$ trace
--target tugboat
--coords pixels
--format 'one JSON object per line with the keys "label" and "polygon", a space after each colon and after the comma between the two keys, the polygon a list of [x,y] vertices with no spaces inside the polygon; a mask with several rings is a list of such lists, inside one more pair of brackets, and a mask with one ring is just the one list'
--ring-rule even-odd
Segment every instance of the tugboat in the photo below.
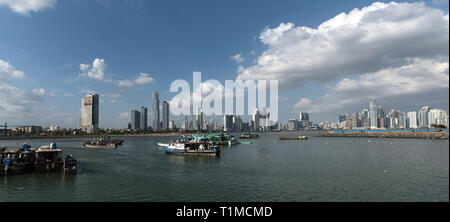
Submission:
{"label": "tugboat", "polygon": [[220,149],[218,146],[212,145],[209,143],[192,142],[182,141],[171,142],[167,147],[162,148],[165,152],[170,154],[185,155],[200,155],[219,156],[220,154]]}
{"label": "tugboat", "polygon": [[72,154],[68,154],[65,159],[64,164],[64,173],[69,174],[76,174],[77,170],[77,163],[76,159],[73,158]]}

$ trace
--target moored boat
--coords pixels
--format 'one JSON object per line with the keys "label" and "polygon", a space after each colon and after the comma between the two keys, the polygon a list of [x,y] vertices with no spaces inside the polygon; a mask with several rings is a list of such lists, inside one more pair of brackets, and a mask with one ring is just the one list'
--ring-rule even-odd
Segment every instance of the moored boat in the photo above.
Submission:
{"label": "moored boat", "polygon": [[36,156],[35,171],[39,173],[60,172],[63,170],[64,162],[62,158],[63,152],[61,149],[50,149],[45,147],[41,147],[34,152],[36,152]]}
{"label": "moored boat", "polygon": [[167,143],[159,143],[158,141],[157,145],[161,147],[167,147],[170,145]]}
{"label": "moored boat", "polygon": [[259,138],[259,135],[257,134],[256,134],[245,133],[241,134],[239,138],[242,139],[254,139]]}
{"label": "moored boat", "polygon": [[280,136],[279,139],[282,140],[305,140],[309,138],[303,135],[301,135],[297,137],[288,137]]}
{"label": "moored boat", "polygon": [[113,149],[117,148],[118,144],[108,140],[109,139],[101,138],[95,138],[94,140],[90,140],[83,143],[83,146],[87,148],[91,148],[106,149]]}
{"label": "moored boat", "polygon": [[185,141],[178,141],[176,142],[172,142],[166,147],[161,148],[167,153],[171,154],[184,155],[203,155],[216,156],[220,155],[220,148],[217,146],[207,143],[189,142]]}
{"label": "moored boat", "polygon": [[102,144],[85,143],[84,142],[84,147],[89,148],[108,149],[113,149],[117,148],[117,145],[112,143]]}
{"label": "moored boat", "polygon": [[76,174],[77,170],[77,162],[75,158],[73,158],[72,154],[68,154],[65,159],[64,164],[64,173],[69,174]]}

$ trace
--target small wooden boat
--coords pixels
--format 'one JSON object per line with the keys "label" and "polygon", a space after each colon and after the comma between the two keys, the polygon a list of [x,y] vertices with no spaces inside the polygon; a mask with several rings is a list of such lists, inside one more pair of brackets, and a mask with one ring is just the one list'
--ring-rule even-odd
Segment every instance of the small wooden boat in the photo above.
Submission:
{"label": "small wooden boat", "polygon": [[68,154],[65,159],[64,164],[64,173],[69,174],[76,174],[77,170],[77,163],[76,158],[75,160],[71,154]]}
{"label": "small wooden boat", "polygon": [[279,139],[282,140],[305,140],[309,138],[305,136],[292,137],[288,137],[280,136]]}
{"label": "small wooden boat", "polygon": [[257,134],[243,133],[245,134],[241,134],[239,138],[242,139],[254,139],[259,138],[259,135]]}
{"label": "small wooden boat", "polygon": [[82,145],[84,145],[84,147],[89,148],[108,149],[113,149],[117,148],[117,145],[113,143],[101,144],[86,143]]}

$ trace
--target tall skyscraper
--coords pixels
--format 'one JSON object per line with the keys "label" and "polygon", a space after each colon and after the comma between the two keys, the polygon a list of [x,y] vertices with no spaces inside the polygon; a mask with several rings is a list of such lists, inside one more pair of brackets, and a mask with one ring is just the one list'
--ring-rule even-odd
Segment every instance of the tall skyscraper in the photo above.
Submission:
{"label": "tall skyscraper", "polygon": [[232,123],[233,116],[231,115],[224,115],[224,131],[228,132],[232,131],[233,127],[233,121]]}
{"label": "tall skyscraper", "polygon": [[131,128],[134,130],[140,130],[141,128],[140,122],[141,118],[141,114],[140,112],[136,110],[132,110],[131,113]]}
{"label": "tall skyscraper", "polygon": [[169,103],[165,101],[164,101],[162,106],[163,114],[162,125],[162,129],[165,130],[169,129]]}
{"label": "tall skyscraper", "polygon": [[152,110],[152,116],[153,122],[152,126],[154,131],[160,130],[160,116],[159,99],[159,94],[156,92],[153,93]]}
{"label": "tall skyscraper", "polygon": [[146,107],[142,106],[141,109],[141,118],[140,116],[141,129],[146,130],[147,130],[147,123],[148,123],[147,119],[147,115],[148,109]]}
{"label": "tall skyscraper", "polygon": [[82,131],[90,133],[97,129],[98,129],[99,123],[99,95],[97,94],[89,94],[82,98],[81,115],[80,127]]}
{"label": "tall skyscraper", "polygon": [[408,112],[407,115],[407,127],[409,128],[416,129],[418,127],[417,122],[417,113],[414,111],[410,112]]}
{"label": "tall skyscraper", "polygon": [[305,128],[309,126],[309,113],[305,112],[300,112],[299,118],[300,120],[300,124],[302,128]]}
{"label": "tall skyscraper", "polygon": [[428,127],[428,114],[430,110],[431,109],[427,106],[425,106],[421,108],[418,114],[419,124],[419,128],[423,128]]}
{"label": "tall skyscraper", "polygon": [[194,109],[194,120],[193,122],[194,126],[194,130],[200,130],[204,128],[203,111],[198,107]]}
{"label": "tall skyscraper", "polygon": [[432,124],[441,125],[446,125],[446,121],[445,119],[447,115],[447,113],[445,110],[439,109],[430,109],[430,110],[428,113],[428,125],[430,128]]}
{"label": "tall skyscraper", "polygon": [[377,108],[375,104],[375,99],[373,98],[372,97],[370,101],[369,114],[369,118],[370,128],[372,129],[376,129],[378,127],[377,120]]}
{"label": "tall skyscraper", "polygon": [[256,109],[252,117],[253,125],[254,128],[252,129],[255,131],[259,131],[260,129],[260,120],[261,116],[258,109]]}

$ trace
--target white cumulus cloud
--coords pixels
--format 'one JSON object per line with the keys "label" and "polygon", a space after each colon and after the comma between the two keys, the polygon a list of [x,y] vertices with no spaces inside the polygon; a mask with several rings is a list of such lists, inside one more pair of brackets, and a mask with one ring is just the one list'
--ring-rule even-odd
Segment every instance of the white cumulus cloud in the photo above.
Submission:
{"label": "white cumulus cloud", "polygon": [[231,58],[233,60],[237,63],[241,63],[245,61],[245,60],[239,52],[238,54],[232,55]]}
{"label": "white cumulus cloud", "polygon": [[49,8],[53,8],[56,4],[58,0],[0,0],[0,6],[7,6],[13,11],[17,13],[22,14],[28,15],[31,11],[36,12]]}
{"label": "white cumulus cloud", "polygon": [[264,29],[259,36],[260,41],[268,47],[257,59],[254,65],[238,68],[238,79],[278,79],[281,87],[299,88],[309,81],[320,82],[324,83],[333,81],[343,76],[356,75],[377,71],[391,67],[400,67],[411,63],[411,58],[418,58],[427,59],[442,56],[448,57],[449,37],[449,16],[439,9],[429,7],[424,3],[384,3],[376,2],[369,6],[359,9],[354,9],[348,13],[342,13],[329,20],[325,21],[316,28],[301,26],[296,27],[293,23],[282,23],[277,27]]}
{"label": "white cumulus cloud", "polygon": [[105,59],[97,58],[93,61],[92,65],[88,64],[80,64],[80,70],[82,71],[79,76],[86,77],[98,80],[104,80],[104,71],[106,70],[107,66],[104,60]]}

